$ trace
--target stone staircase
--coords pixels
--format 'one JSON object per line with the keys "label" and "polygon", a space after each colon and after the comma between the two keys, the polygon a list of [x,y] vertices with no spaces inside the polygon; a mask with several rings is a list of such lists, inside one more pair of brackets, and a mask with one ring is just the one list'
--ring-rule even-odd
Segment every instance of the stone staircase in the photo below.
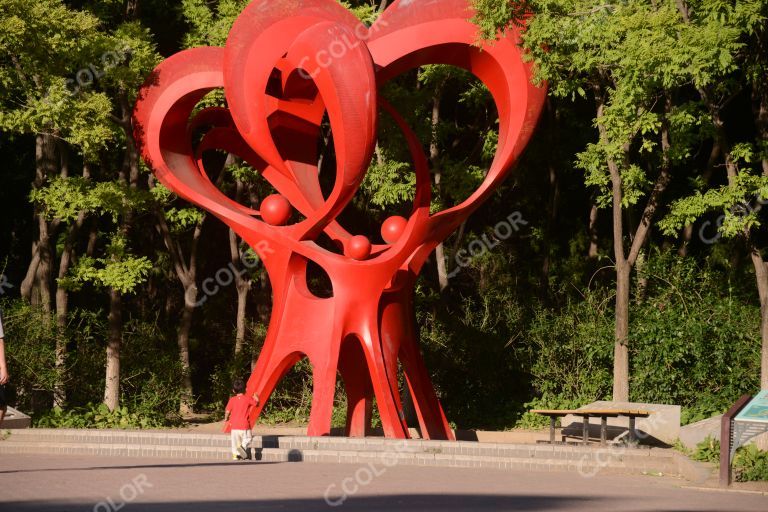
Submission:
{"label": "stone staircase", "polygon": [[[385,467],[404,465],[512,470],[580,472],[585,477],[606,473],[677,475],[692,481],[702,481],[709,476],[709,470],[672,450],[642,447],[638,448],[567,445],[483,443],[366,438],[275,436],[255,436],[252,443],[257,460],[268,462],[304,462],[358,464]],[[161,431],[27,429],[10,431],[0,437],[0,456],[15,454],[63,454],[117,457],[149,457],[206,460],[227,460],[231,458],[228,434],[201,434]]]}

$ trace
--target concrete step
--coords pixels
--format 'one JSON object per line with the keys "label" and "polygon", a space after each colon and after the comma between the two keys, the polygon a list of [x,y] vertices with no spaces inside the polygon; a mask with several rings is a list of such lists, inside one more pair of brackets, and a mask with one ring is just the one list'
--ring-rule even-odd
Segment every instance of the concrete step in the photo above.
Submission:
{"label": "concrete step", "polygon": [[[360,464],[386,468],[397,464],[427,466],[499,469],[522,469],[536,471],[577,471],[585,476],[606,472],[681,475],[692,481],[701,478],[700,468],[683,456],[671,450],[660,449],[563,445],[529,445],[366,438],[362,439],[323,437],[256,436],[252,443],[257,460],[269,462],[314,462]],[[31,429],[12,432],[0,445],[0,454],[34,453],[92,455],[115,457],[148,457],[211,460],[227,460],[231,459],[229,436],[224,434],[197,434],[174,432],[140,431]]]}
{"label": "concrete step", "polygon": [[267,448],[256,451],[258,460],[270,462],[297,462],[358,464],[369,465],[374,468],[386,468],[401,465],[409,465],[439,467],[452,467],[509,470],[554,471],[577,471],[587,477],[600,473],[619,473],[679,475],[679,467],[674,458],[645,458],[645,460],[629,462],[618,457],[612,458],[598,458],[585,455],[579,459],[533,458],[482,456],[395,452],[327,450]]}
{"label": "concrete step", "polygon": [[[379,438],[306,437],[282,436],[254,436],[252,447],[326,451],[408,452],[413,453],[458,456],[561,459],[578,460],[586,456],[597,456],[609,454],[614,458],[631,459],[672,457],[669,450],[643,447],[631,449],[618,446],[610,447],[567,445],[537,445],[390,439]],[[11,431],[9,441],[37,443],[44,442],[87,444],[128,444],[138,446],[166,445],[188,447],[212,447],[227,448],[231,445],[227,434],[197,434],[174,432],[105,430],[29,429]]]}
{"label": "concrete step", "polygon": [[8,441],[27,442],[48,442],[86,444],[130,444],[140,446],[151,445],[191,446],[208,447],[230,447],[230,437],[226,434],[198,434],[174,432],[143,431],[75,429],[26,429],[22,430],[9,430]]}
{"label": "concrete step", "polygon": [[189,446],[149,444],[139,445],[124,443],[76,443],[43,441],[33,442],[7,440],[0,442],[0,454],[32,454],[81,455],[115,457],[148,457],[210,460],[227,460],[231,458],[230,448],[203,446]]}
{"label": "concrete step", "polygon": [[[510,470],[551,471],[575,471],[589,477],[599,473],[625,473],[678,474],[678,468],[673,459],[648,458],[640,463],[633,461],[629,463],[619,458],[598,459],[586,456],[577,460],[520,458],[400,452],[327,450],[272,448],[258,448],[254,450],[257,462],[288,462],[333,463],[364,465],[376,471],[401,465],[435,467],[447,467]],[[0,443],[0,454],[43,454],[100,456],[116,458],[129,457],[143,457],[197,460],[228,460],[232,458],[228,448],[196,446],[146,445],[141,446],[113,443],[24,442],[8,440]]]}
{"label": "concrete step", "polygon": [[280,448],[304,450],[308,449],[322,451],[330,450],[353,451],[398,452],[457,456],[462,455],[482,457],[533,458],[579,460],[587,456],[598,456],[609,455],[613,458],[619,457],[623,459],[664,458],[673,458],[671,450],[644,447],[636,448],[628,448],[621,446],[604,446],[557,445],[539,444],[535,445],[492,443],[411,440],[398,440],[378,438],[293,437],[276,437],[267,436],[254,438],[254,446],[268,448]]}

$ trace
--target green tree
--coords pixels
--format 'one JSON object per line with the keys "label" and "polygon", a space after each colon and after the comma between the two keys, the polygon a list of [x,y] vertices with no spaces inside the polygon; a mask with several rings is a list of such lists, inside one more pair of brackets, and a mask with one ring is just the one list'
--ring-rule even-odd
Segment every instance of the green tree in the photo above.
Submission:
{"label": "green tree", "polygon": [[[693,83],[705,113],[704,135],[712,141],[711,163],[721,163],[726,172],[727,184],[711,186],[708,180],[699,181],[692,194],[675,202],[661,226],[665,233],[671,234],[713,211],[722,212],[723,218],[719,231],[726,239],[740,239],[745,243],[753,266],[761,308],[761,335],[762,341],[761,388],[768,388],[768,264],[757,234],[761,224],[759,213],[768,197],[768,87],[765,79],[768,68],[768,32],[766,25],[768,18],[768,3],[758,0],[727,3],[712,1],[687,2],[679,0],[676,4],[688,30],[694,34],[707,36],[713,43],[712,52],[718,51],[719,61],[727,61],[730,65],[710,68],[702,66],[692,73]],[[724,111],[733,100],[745,91],[751,95],[755,132],[753,140],[734,141],[726,123]],[[718,38],[729,43],[714,45]]]}
{"label": "green tree", "polygon": [[[563,98],[585,98],[593,102],[596,137],[577,157],[577,165],[585,171],[585,184],[598,190],[598,206],[610,208],[612,213],[613,263],[616,275],[614,369],[613,398],[622,401],[629,398],[629,312],[632,272],[647,242],[655,213],[664,204],[663,197],[675,168],[682,166],[693,150],[692,145],[703,115],[701,103],[686,99],[690,83],[700,77],[720,77],[733,71],[740,44],[738,31],[724,27],[696,27],[688,24],[673,1],[651,2],[629,0],[618,4],[581,0],[533,0],[529,6],[534,15],[527,23],[524,42],[537,66],[537,79],[549,81],[552,96]],[[511,21],[504,22],[498,15],[502,3],[478,2],[479,21],[489,35],[488,22],[502,29]]]}

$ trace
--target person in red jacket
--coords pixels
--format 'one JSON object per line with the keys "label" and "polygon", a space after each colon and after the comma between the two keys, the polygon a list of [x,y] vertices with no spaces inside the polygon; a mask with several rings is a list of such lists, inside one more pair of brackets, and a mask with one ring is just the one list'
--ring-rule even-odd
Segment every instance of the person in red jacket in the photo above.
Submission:
{"label": "person in red jacket", "polygon": [[251,459],[250,443],[252,437],[250,421],[250,409],[258,406],[260,402],[257,392],[251,397],[244,396],[245,388],[244,380],[239,378],[233,382],[233,392],[235,395],[230,398],[226,408],[224,421],[229,423],[231,430],[231,441],[233,460]]}

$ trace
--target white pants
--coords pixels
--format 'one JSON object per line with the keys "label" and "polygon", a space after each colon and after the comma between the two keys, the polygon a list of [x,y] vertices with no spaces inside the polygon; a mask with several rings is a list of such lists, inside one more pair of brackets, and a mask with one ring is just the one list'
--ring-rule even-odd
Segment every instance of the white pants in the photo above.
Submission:
{"label": "white pants", "polygon": [[239,455],[242,457],[246,456],[252,437],[251,430],[233,430],[231,432],[231,447],[233,456]]}

